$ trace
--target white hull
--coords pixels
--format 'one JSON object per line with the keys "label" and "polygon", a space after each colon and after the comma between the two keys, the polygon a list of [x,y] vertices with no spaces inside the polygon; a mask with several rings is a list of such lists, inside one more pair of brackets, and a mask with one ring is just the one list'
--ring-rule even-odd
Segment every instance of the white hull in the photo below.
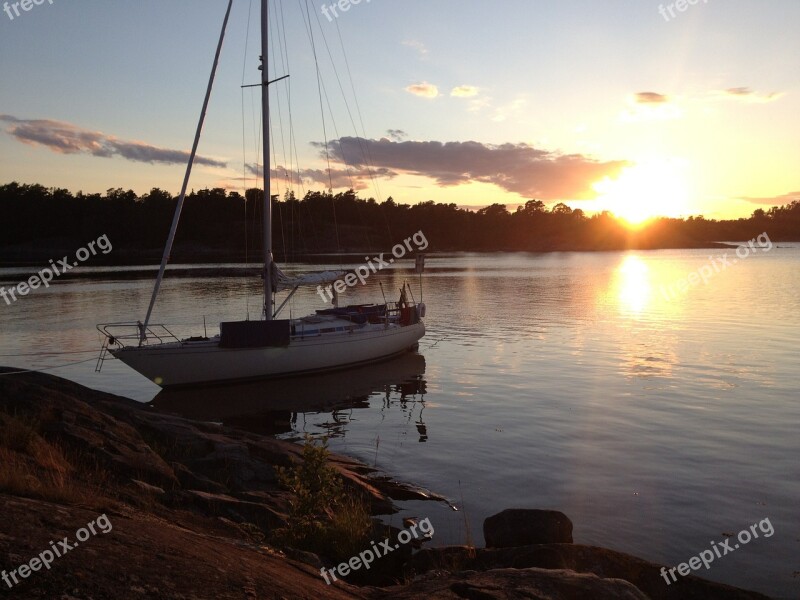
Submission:
{"label": "white hull", "polygon": [[411,350],[392,358],[351,368],[312,374],[216,386],[200,386],[162,390],[149,404],[154,410],[177,415],[196,420],[231,423],[244,423],[251,416],[270,417],[273,412],[287,413],[316,412],[328,412],[366,407],[368,398],[378,391],[383,398],[387,389],[401,390],[402,395],[424,395],[426,383],[424,379],[426,368],[425,357]]}
{"label": "white hull", "polygon": [[388,358],[413,348],[426,332],[422,321],[405,327],[397,325],[369,327],[357,331],[302,338],[293,338],[287,347],[221,348],[217,339],[205,341],[160,344],[154,346],[128,347],[110,351],[113,356],[162,387],[184,386],[274,377],[338,369]]}

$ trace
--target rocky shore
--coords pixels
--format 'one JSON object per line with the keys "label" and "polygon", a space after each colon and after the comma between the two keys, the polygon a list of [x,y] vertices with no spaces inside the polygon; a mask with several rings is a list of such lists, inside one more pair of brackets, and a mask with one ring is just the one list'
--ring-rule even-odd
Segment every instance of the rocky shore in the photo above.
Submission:
{"label": "rocky shore", "polygon": [[[292,496],[279,482],[278,469],[301,463],[301,446],[245,431],[158,413],[144,405],[44,374],[30,373],[8,375],[11,369],[1,369],[0,382],[0,571],[14,573],[17,583],[0,581],[4,595],[11,598],[118,599],[402,598],[535,599],[762,599],[767,597],[689,576],[668,586],[660,574],[661,566],[618,552],[573,543],[571,521],[558,511],[508,510],[486,520],[483,529],[488,548],[447,547],[398,552],[391,563],[374,571],[381,582],[358,586],[340,580],[329,586],[320,575],[320,566],[330,564],[325,557],[270,544],[270,533],[286,525]],[[342,456],[330,455],[329,464],[341,477],[348,494],[363,499],[373,515],[392,514],[397,501],[408,499],[443,500],[428,492],[394,482],[362,464]],[[73,539],[73,547],[44,568],[34,559],[62,540]],[[104,514],[113,528],[81,537],[78,531]]]}

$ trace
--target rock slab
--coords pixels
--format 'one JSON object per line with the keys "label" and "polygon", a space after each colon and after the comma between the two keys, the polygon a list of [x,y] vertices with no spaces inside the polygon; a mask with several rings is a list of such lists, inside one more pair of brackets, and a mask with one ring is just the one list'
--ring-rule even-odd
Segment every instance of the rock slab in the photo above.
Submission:
{"label": "rock slab", "polygon": [[573,525],[570,519],[561,511],[526,509],[507,509],[486,519],[483,526],[484,536],[487,548],[500,548],[517,547],[539,544],[573,543],[572,535]]}

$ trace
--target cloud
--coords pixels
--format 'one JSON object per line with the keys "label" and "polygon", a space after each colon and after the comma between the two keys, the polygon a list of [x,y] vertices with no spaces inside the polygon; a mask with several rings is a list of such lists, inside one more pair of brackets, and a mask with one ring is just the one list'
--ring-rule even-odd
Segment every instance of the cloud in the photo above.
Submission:
{"label": "cloud", "polygon": [[495,108],[491,117],[492,122],[502,122],[507,120],[510,118],[519,116],[527,104],[527,99],[523,97],[519,97],[506,104]]}
{"label": "cloud", "polygon": [[[136,141],[123,140],[101,132],[84,129],[70,123],[51,120],[26,120],[7,115],[0,115],[0,120],[10,124],[5,131],[24,144],[44,146],[59,154],[87,154],[98,157],[110,158],[116,156],[135,162],[171,164],[185,164],[189,157],[189,152],[162,148]],[[213,159],[197,156],[194,163],[214,167],[226,167],[226,163]]]}
{"label": "cloud", "polygon": [[[596,194],[591,185],[606,177],[615,177],[628,163],[624,161],[600,162],[579,154],[563,154],[537,149],[527,144],[512,144],[492,145],[471,141],[466,142],[410,141],[399,142],[386,139],[377,140],[346,137],[328,144],[333,159],[342,164],[354,165],[356,170],[366,168],[365,151],[375,170],[385,169],[393,175],[401,173],[432,178],[441,188],[474,182],[491,183],[505,190],[528,198],[535,197],[543,200],[584,199],[594,198]],[[323,149],[325,144],[313,143],[316,148]]]}
{"label": "cloud", "polygon": [[[327,189],[351,188],[355,190],[366,189],[373,178],[392,179],[399,174],[386,168],[370,168],[364,165],[355,168],[349,167],[326,169],[302,169],[293,171],[280,165],[270,171],[272,180],[283,185],[297,185],[299,177],[306,184],[322,184]],[[248,172],[256,177],[262,177],[262,164],[247,163],[246,167]]]}
{"label": "cloud", "polygon": [[746,87],[738,87],[736,88],[730,88],[724,91],[724,93],[735,96],[748,96],[753,93],[751,89]]}
{"label": "cloud", "polygon": [[724,98],[731,98],[753,103],[767,103],[780,99],[784,94],[781,92],[775,92],[764,94],[755,91],[748,87],[732,87],[717,93],[718,96],[722,96]]}
{"label": "cloud", "polygon": [[387,129],[387,134],[390,139],[394,141],[402,141],[409,136],[405,131],[398,129]]}
{"label": "cloud", "polygon": [[453,97],[466,98],[477,96],[479,92],[479,88],[473,86],[467,85],[464,85],[453,88],[450,95]]}
{"label": "cloud", "polygon": [[646,121],[660,121],[678,119],[683,116],[683,112],[679,106],[667,95],[655,92],[646,91],[644,92],[637,92],[627,99],[628,106],[620,115],[620,121],[632,123]]}
{"label": "cloud", "polygon": [[491,108],[493,98],[489,97],[479,97],[471,100],[470,99],[468,111],[473,112],[480,112],[486,109]]}
{"label": "cloud", "polygon": [[754,197],[741,197],[740,199],[744,201],[760,205],[775,206],[783,206],[800,199],[800,191],[795,192],[773,197],[764,197],[760,198]]}
{"label": "cloud", "polygon": [[[370,168],[363,166],[358,168],[322,169],[304,169],[299,172],[304,182],[310,184],[317,183],[333,189],[344,188],[351,188],[355,190],[366,189],[373,178],[392,179],[398,174],[386,168]],[[291,182],[291,173],[281,167],[273,171],[274,176],[285,181]]]}
{"label": "cloud", "polygon": [[665,95],[654,92],[639,92],[635,94],[635,102],[638,104],[661,104],[669,102],[669,97]]}
{"label": "cloud", "polygon": [[722,90],[703,91],[676,97],[656,92],[648,91],[638,92],[629,97],[627,101],[628,106],[620,115],[620,121],[632,123],[650,121],[663,121],[683,118],[685,109],[690,110],[696,109],[699,105],[733,101],[751,104],[773,102],[784,96],[783,92],[760,93],[748,87],[732,87]]}
{"label": "cloud", "polygon": [[[482,95],[469,97],[468,111],[476,113],[482,113],[490,120],[494,122],[502,122],[512,118],[520,119],[524,118],[524,110],[528,103],[528,97],[524,94],[518,94],[516,97],[501,105],[496,105],[493,97]],[[472,86],[462,86],[462,88],[473,89],[479,92],[479,88],[472,88]]]}
{"label": "cloud", "polygon": [[420,82],[422,83],[413,84],[406,87],[405,91],[420,97],[428,98],[432,99],[438,97],[439,93],[438,87],[432,84],[425,82]]}
{"label": "cloud", "polygon": [[420,57],[426,57],[429,52],[427,48],[424,43],[418,40],[412,40],[406,40],[402,41],[402,45],[409,47],[417,51]]}

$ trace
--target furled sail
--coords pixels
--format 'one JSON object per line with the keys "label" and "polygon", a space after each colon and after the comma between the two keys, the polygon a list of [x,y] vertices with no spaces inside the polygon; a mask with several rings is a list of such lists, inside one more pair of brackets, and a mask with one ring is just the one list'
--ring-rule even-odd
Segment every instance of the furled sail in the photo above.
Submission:
{"label": "furled sail", "polygon": [[345,276],[349,272],[345,271],[327,271],[315,273],[311,273],[300,276],[292,277],[284,273],[280,268],[275,265],[274,268],[276,275],[276,285],[277,291],[282,291],[302,286],[316,286],[329,284]]}

